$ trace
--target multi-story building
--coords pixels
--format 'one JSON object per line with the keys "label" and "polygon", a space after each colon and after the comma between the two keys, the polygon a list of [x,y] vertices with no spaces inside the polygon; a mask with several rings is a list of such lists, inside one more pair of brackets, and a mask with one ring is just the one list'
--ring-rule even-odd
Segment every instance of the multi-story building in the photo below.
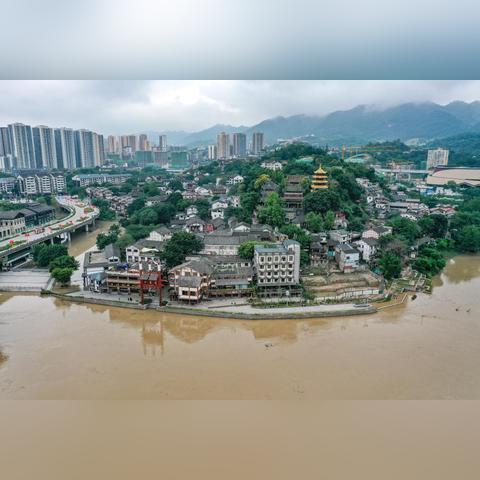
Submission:
{"label": "multi-story building", "polygon": [[119,144],[118,137],[111,135],[109,135],[107,139],[107,152],[112,154],[116,154],[120,153],[120,148]]}
{"label": "multi-story building", "polygon": [[261,132],[254,132],[252,138],[252,153],[255,155],[260,155],[261,153],[264,149],[264,134]]}
{"label": "multi-story building", "polygon": [[61,169],[74,170],[77,166],[74,131],[69,128],[58,128],[54,130],[57,161],[57,168]]}
{"label": "multi-story building", "polygon": [[3,177],[1,178],[0,179],[0,193],[12,193],[15,187],[15,178],[13,177]]}
{"label": "multi-story building", "polygon": [[104,163],[104,145],[103,136],[91,131],[82,129],[82,130],[75,131],[75,143],[77,167],[90,168],[99,166]]}
{"label": "multi-story building", "polygon": [[65,177],[61,174],[53,174],[38,172],[30,172],[26,171],[21,173],[17,176],[17,180],[20,193],[24,195],[52,194],[65,192],[66,187]]}
{"label": "multi-story building", "polygon": [[18,123],[8,125],[8,135],[11,148],[11,152],[14,158],[15,167],[19,169],[32,169],[36,168],[36,164],[32,130],[31,126]]}
{"label": "multi-story building", "polygon": [[327,173],[323,170],[321,166],[314,172],[314,173],[312,177],[311,188],[313,191],[316,190],[328,189],[329,187]]}
{"label": "multi-story building", "polygon": [[33,127],[32,132],[34,145],[36,168],[43,169],[58,169],[55,137],[53,128],[41,125],[42,126]]}
{"label": "multi-story building", "polygon": [[287,240],[283,242],[284,243],[268,246],[255,245],[254,250],[254,264],[257,277],[257,282],[259,286],[283,286],[298,285],[300,281],[300,244],[293,240]]}
{"label": "multi-story building", "polygon": [[9,134],[8,127],[0,127],[0,157],[6,156],[12,154],[12,150],[11,145]]}
{"label": "multi-story building", "polygon": [[217,157],[217,146],[215,145],[209,145],[208,148],[208,159],[211,160],[215,160]]}
{"label": "multi-story building", "polygon": [[171,269],[169,273],[169,283],[173,293],[172,297],[180,301],[195,302],[199,302],[208,292],[210,288],[212,280],[212,274],[214,270],[208,261],[194,260],[186,262]]}
{"label": "multi-story building", "polygon": [[225,159],[230,158],[230,135],[224,132],[221,132],[221,133],[217,135],[217,158],[220,159]]}
{"label": "multi-story building", "polygon": [[138,138],[138,150],[143,151],[148,151],[149,149],[149,145],[148,138],[146,134],[140,134]]}
{"label": "multi-story building", "polygon": [[246,156],[247,150],[247,145],[246,134],[242,133],[234,133],[233,136],[232,140],[233,148],[233,156],[236,157],[242,157]]}
{"label": "multi-story building", "polygon": [[16,235],[23,232],[25,229],[25,218],[24,214],[19,211],[21,210],[10,210],[8,211],[0,211],[0,239],[8,238]]}
{"label": "multi-story building", "polygon": [[160,135],[159,138],[159,142],[158,147],[160,152],[167,152],[167,136],[165,135]]}
{"label": "multi-story building", "polygon": [[14,157],[10,154],[6,154],[8,155],[0,156],[0,171],[11,171],[14,167]]}
{"label": "multi-story building", "polygon": [[339,268],[342,272],[350,272],[355,270],[359,268],[360,253],[357,249],[353,248],[350,244],[340,244],[335,247],[335,258],[338,264]]}
{"label": "multi-story building", "polygon": [[440,148],[428,150],[427,159],[427,169],[433,169],[440,166],[447,166],[449,157],[449,150]]}
{"label": "multi-story building", "polygon": [[103,183],[119,184],[123,183],[132,176],[129,174],[79,174],[81,175],[76,175],[71,179],[75,182],[80,186],[86,186],[96,184],[105,184]]}

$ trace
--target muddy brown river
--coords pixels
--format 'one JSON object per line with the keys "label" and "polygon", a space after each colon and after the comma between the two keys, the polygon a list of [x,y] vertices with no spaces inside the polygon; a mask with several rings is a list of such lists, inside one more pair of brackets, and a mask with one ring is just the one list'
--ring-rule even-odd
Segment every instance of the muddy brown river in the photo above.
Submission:
{"label": "muddy brown river", "polygon": [[[367,316],[323,319],[246,321],[178,315],[71,303],[48,297],[22,294],[0,294],[0,347],[5,357],[0,365],[0,399],[446,399],[479,399],[480,393],[480,256],[459,256],[450,260],[444,272],[436,279],[432,295],[419,295],[416,300]],[[87,237],[80,246],[83,250],[91,246],[93,237]]]}

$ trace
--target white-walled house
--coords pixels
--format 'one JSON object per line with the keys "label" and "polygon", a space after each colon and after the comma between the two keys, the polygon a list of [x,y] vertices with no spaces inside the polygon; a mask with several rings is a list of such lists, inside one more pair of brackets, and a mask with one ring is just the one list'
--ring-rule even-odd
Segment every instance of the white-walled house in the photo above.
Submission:
{"label": "white-walled house", "polygon": [[366,230],[362,233],[362,237],[363,239],[372,238],[377,240],[381,237],[392,233],[392,227],[388,226],[380,226],[376,227],[372,227]]}
{"label": "white-walled house", "polygon": [[282,169],[282,165],[280,162],[272,161],[270,162],[266,161],[261,164],[262,168],[264,168],[273,171],[277,171]]}
{"label": "white-walled house", "polygon": [[172,232],[166,227],[160,227],[157,229],[152,231],[149,235],[148,240],[151,240],[160,242],[164,242],[171,239],[172,236]]}
{"label": "white-walled house", "polygon": [[355,247],[361,254],[362,260],[368,263],[371,261],[376,254],[378,249],[378,240],[371,238],[364,238],[354,242]]}
{"label": "white-walled house", "polygon": [[240,175],[235,175],[237,176],[230,177],[226,182],[227,185],[236,185],[244,182],[244,177]]}

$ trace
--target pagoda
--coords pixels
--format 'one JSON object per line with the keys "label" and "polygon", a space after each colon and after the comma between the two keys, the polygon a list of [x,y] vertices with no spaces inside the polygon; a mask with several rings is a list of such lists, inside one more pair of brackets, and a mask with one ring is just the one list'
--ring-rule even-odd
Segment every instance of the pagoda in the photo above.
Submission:
{"label": "pagoda", "polygon": [[314,172],[314,173],[312,177],[311,188],[312,190],[327,189],[329,188],[328,181],[327,173],[323,170],[321,166]]}

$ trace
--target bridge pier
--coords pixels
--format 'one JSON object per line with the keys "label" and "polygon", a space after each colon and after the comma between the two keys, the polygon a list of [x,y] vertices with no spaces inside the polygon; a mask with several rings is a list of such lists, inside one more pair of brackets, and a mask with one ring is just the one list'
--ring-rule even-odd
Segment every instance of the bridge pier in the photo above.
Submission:
{"label": "bridge pier", "polygon": [[89,224],[86,224],[85,226],[85,230],[88,234],[89,230]]}

